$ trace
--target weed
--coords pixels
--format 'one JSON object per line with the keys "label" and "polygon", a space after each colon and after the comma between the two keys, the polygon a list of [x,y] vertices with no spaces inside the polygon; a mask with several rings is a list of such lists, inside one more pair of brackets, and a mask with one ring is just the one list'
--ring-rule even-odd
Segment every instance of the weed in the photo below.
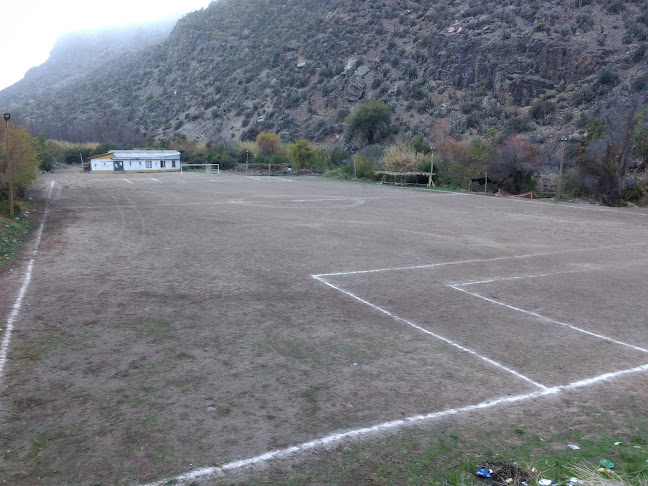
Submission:
{"label": "weed", "polygon": [[226,417],[230,415],[232,411],[232,408],[228,406],[222,406],[217,408],[217,412],[218,416],[222,417]]}
{"label": "weed", "polygon": [[29,232],[35,227],[35,223],[25,215],[18,214],[12,217],[0,217],[0,268],[6,266],[12,259]]}
{"label": "weed", "polygon": [[31,455],[30,453],[31,460],[36,460],[39,456],[41,451],[45,449],[48,443],[49,439],[44,437],[40,439],[35,440],[31,445]]}
{"label": "weed", "polygon": [[143,319],[138,319],[130,325],[135,332],[137,338],[142,339],[148,338],[155,340],[167,339],[171,337],[172,325],[171,321],[161,318],[145,318]]}
{"label": "weed", "polygon": [[319,407],[318,402],[318,396],[320,392],[330,388],[330,386],[326,384],[321,384],[319,385],[314,385],[312,386],[302,394],[303,398],[307,401],[309,412],[310,415],[314,414],[318,411]]}

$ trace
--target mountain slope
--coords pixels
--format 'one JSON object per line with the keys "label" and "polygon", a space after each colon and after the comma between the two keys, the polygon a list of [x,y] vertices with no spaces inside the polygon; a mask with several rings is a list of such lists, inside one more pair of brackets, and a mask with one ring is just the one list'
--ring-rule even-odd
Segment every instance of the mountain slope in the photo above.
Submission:
{"label": "mountain slope", "polygon": [[[6,106],[29,123],[54,135],[64,125],[67,138],[92,139],[157,137],[163,141],[179,133],[195,140],[254,137],[259,131],[282,132],[284,137],[333,142],[341,137],[344,116],[364,99],[379,99],[389,104],[394,113],[394,132],[405,138],[443,126],[456,137],[488,126],[515,131],[549,131],[593,113],[601,103],[625,98],[633,92],[645,93],[648,82],[646,43],[648,36],[648,5],[642,1],[489,1],[333,0],[326,2],[310,0],[221,0],[180,20],[166,41],[98,63],[56,84],[45,85],[34,75],[0,93],[0,106]],[[54,55],[42,68],[59,61]],[[545,109],[535,109],[541,101]]]}

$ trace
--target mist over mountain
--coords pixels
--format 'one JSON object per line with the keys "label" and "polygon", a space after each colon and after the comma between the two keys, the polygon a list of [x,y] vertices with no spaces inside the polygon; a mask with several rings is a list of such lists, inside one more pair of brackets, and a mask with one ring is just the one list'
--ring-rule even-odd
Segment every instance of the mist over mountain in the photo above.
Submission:
{"label": "mist over mountain", "polygon": [[34,132],[45,131],[51,136],[76,141],[141,142],[147,138],[163,142],[179,136],[198,141],[252,139],[260,132],[274,132],[291,141],[302,136],[314,142],[342,143],[345,116],[366,99],[378,99],[392,108],[392,138],[406,140],[418,134],[430,138],[439,130],[458,138],[482,133],[487,127],[542,138],[559,131],[575,131],[600,110],[646,94],[648,87],[648,4],[643,0],[577,0],[561,1],[497,0],[468,1],[360,0],[218,0],[205,9],[186,15],[173,27],[124,29],[72,35],[60,40],[46,63],[29,71],[24,80],[0,92],[0,107],[11,111]]}

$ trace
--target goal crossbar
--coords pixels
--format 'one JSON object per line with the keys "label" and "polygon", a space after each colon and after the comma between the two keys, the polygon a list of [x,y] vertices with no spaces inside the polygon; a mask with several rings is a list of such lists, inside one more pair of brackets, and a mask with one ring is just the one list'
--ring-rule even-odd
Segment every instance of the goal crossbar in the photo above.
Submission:
{"label": "goal crossbar", "polygon": [[220,175],[220,164],[181,164],[180,169],[181,179],[185,173],[204,173],[212,175],[215,173],[216,176]]}

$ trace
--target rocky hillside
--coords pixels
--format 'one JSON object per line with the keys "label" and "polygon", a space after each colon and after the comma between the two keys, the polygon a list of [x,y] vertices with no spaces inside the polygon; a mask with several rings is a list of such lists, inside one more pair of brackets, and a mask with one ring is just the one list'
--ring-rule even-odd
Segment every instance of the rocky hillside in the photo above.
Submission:
{"label": "rocky hillside", "polygon": [[392,137],[406,140],[418,134],[430,138],[439,130],[458,138],[482,132],[486,127],[538,137],[577,129],[604,105],[625,100],[634,93],[645,95],[648,89],[648,3],[644,0],[328,0],[217,0],[207,8],[182,18],[165,41],[127,52],[97,56],[107,44],[101,42],[68,56],[62,42],[46,64],[29,72],[24,80],[0,93],[0,107],[6,107],[38,130],[73,140],[126,141],[153,139],[164,141],[179,135],[195,140],[251,139],[263,131],[279,133],[286,139],[304,137],[314,142],[334,143],[343,139],[343,118],[365,99],[379,99],[393,110]]}

